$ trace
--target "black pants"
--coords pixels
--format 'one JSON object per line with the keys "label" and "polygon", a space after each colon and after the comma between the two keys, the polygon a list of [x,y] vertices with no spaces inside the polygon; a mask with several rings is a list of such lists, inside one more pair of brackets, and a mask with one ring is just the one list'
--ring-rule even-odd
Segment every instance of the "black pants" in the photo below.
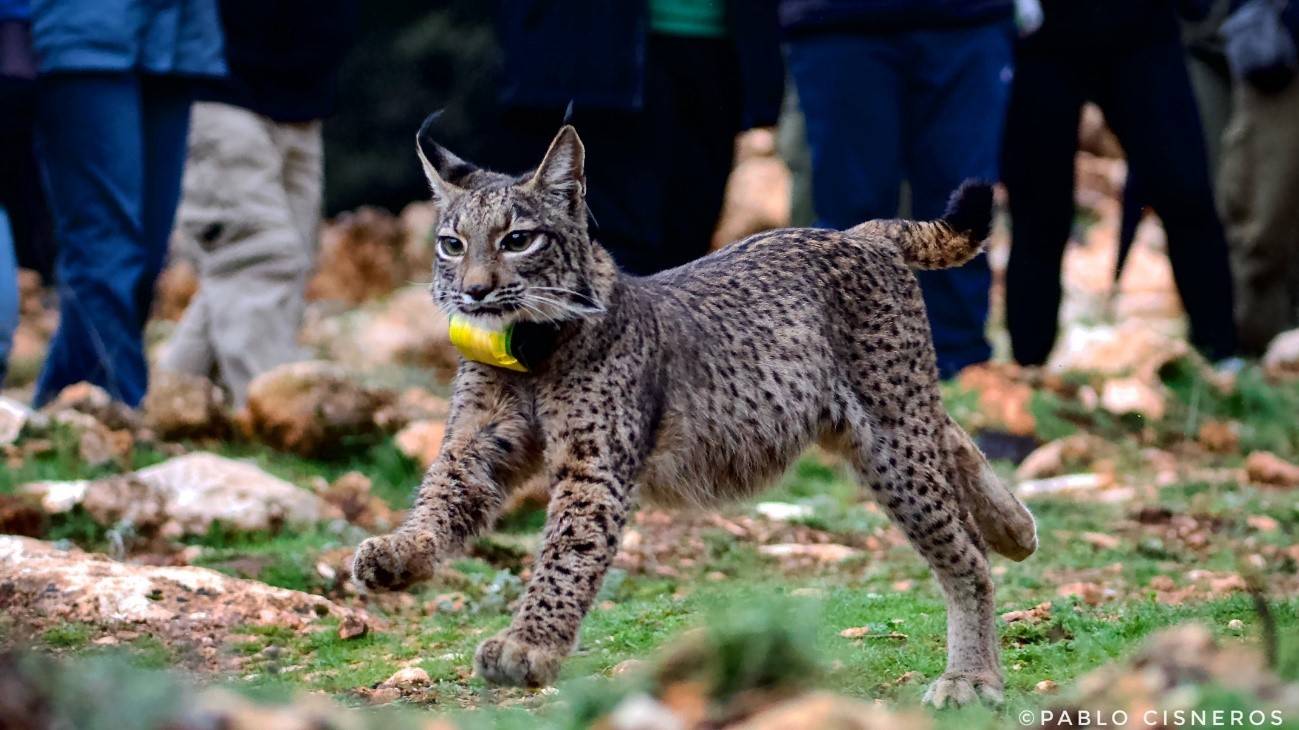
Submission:
{"label": "black pants", "polygon": [[35,100],[35,84],[31,81],[0,76],[0,171],[0,207],[4,207],[10,222],[18,264],[23,267],[36,270],[47,284],[52,282],[56,254],[51,224],[34,152],[33,135]]}
{"label": "black pants", "polygon": [[1124,148],[1132,174],[1141,180],[1145,198],[1164,222],[1174,278],[1191,323],[1191,342],[1212,361],[1233,355],[1237,346],[1232,313],[1232,286],[1226,242],[1215,209],[1201,128],[1179,41],[1171,37],[1139,46],[1094,52],[1036,47],[1021,52],[1017,59],[1004,145],[1003,178],[1009,193],[1013,235],[1006,290],[1007,321],[1015,360],[1031,366],[1045,362],[1056,339],[1061,289],[1061,264],[1074,219],[1074,165],[1080,109],[1086,99],[1098,103]]}
{"label": "black pants", "polygon": [[[594,220],[593,237],[611,251],[621,268],[632,273],[645,275],[684,264],[707,253],[723,202],[725,187],[733,161],[735,135],[740,129],[740,82],[733,47],[725,40],[650,35],[642,107],[638,110],[575,109],[571,120],[586,147],[587,200]],[[537,165],[563,119],[561,110],[512,109],[507,112],[505,126],[512,138],[498,152],[498,166],[515,173]]]}

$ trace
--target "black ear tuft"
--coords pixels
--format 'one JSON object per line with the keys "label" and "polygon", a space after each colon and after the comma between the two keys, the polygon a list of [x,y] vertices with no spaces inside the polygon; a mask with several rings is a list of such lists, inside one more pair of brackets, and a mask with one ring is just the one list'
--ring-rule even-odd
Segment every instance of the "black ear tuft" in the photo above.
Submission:
{"label": "black ear tuft", "polygon": [[982,241],[988,237],[992,226],[993,186],[989,183],[976,180],[965,180],[951,197],[943,220],[955,230],[964,233],[968,233],[973,240]]}
{"label": "black ear tuft", "polygon": [[467,177],[478,170],[476,166],[461,159],[437,143],[433,133],[437,122],[443,114],[443,110],[437,110],[427,116],[420,126],[416,136],[418,149],[441,181],[457,187],[464,187]]}

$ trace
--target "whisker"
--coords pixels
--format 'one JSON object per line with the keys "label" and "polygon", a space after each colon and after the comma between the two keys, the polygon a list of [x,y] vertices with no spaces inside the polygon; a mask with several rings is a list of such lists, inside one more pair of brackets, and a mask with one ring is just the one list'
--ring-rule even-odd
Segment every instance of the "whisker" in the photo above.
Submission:
{"label": "whisker", "polygon": [[593,297],[573,290],[562,287],[531,286],[525,291],[542,291],[553,292],[570,295],[586,302],[586,306],[601,312],[605,311],[603,304]]}
{"label": "whisker", "polygon": [[[572,304],[534,294],[527,294],[524,298],[531,302],[538,302],[557,310],[559,314],[580,315],[582,312],[576,309]],[[557,316],[551,314],[550,319],[557,319]]]}

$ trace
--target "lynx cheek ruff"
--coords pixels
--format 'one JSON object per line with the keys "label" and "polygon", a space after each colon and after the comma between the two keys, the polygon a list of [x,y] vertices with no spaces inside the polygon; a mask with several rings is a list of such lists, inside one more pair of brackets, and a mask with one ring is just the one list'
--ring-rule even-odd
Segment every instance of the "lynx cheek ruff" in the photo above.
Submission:
{"label": "lynx cheek ruff", "polygon": [[475,325],[469,318],[459,315],[453,315],[449,322],[449,340],[466,359],[519,372],[529,372],[527,368],[511,348],[515,326],[511,325],[503,329],[489,329]]}

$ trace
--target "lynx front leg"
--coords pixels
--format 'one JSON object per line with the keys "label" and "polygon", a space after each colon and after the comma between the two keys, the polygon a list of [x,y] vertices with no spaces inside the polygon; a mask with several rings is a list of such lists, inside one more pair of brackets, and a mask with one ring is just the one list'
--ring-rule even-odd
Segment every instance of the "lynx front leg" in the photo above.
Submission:
{"label": "lynx front leg", "polygon": [[530,584],[509,628],[479,646],[474,662],[478,674],[491,683],[542,687],[553,682],[561,663],[576,642],[582,620],[591,605],[620,542],[630,508],[630,488],[610,471],[590,465],[562,465],[556,474],[543,541]]}
{"label": "lynx front leg", "polygon": [[507,385],[463,371],[457,383],[455,406],[439,456],[427,472],[414,505],[404,524],[392,534],[367,539],[359,546],[354,557],[353,575],[368,588],[399,589],[430,577],[440,559],[461,548],[464,542],[490,522],[495,516],[514,485],[522,481],[533,470],[538,460],[533,431],[520,398]]}

